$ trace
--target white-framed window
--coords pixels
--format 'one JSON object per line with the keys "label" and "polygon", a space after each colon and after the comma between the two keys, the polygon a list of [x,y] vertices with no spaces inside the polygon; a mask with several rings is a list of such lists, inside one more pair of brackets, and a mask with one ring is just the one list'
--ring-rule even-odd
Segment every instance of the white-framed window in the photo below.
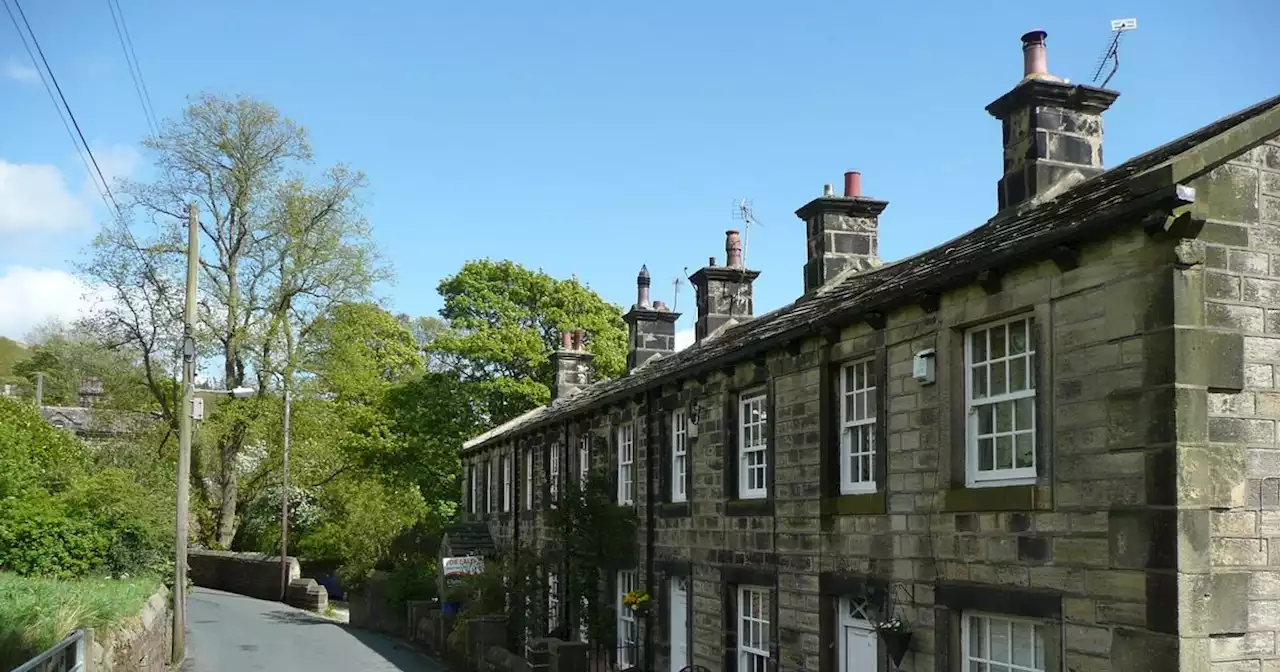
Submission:
{"label": "white-framed window", "polygon": [[617,666],[621,671],[633,667],[637,664],[637,654],[638,628],[634,611],[623,602],[623,597],[628,593],[636,589],[636,573],[631,570],[623,570],[618,572],[616,578],[618,591],[617,596]]}
{"label": "white-framed window", "polygon": [[618,427],[617,445],[618,449],[618,496],[617,500],[619,505],[634,505],[635,492],[634,455],[633,426],[630,422]]}
{"label": "white-framed window", "polygon": [[556,442],[551,445],[551,451],[549,461],[549,484],[551,503],[551,507],[555,508],[557,504],[559,496],[560,470],[560,444]]}
{"label": "white-framed window", "polygon": [[549,571],[547,575],[547,598],[548,612],[547,616],[548,632],[554,631],[559,626],[560,594],[560,586],[558,574],[553,571]]}
{"label": "white-framed window", "polygon": [[767,431],[767,398],[765,392],[756,392],[741,395],[739,400],[738,435],[739,488],[738,497],[744,499],[766,498],[768,494],[767,473],[767,452],[768,448]]}
{"label": "white-framed window", "polygon": [[525,449],[525,466],[524,491],[525,509],[532,510],[534,506],[534,453],[532,449]]}
{"label": "white-framed window", "polygon": [[738,672],[765,672],[769,669],[770,649],[769,592],[767,588],[754,586],[740,586],[738,592]]}
{"label": "white-framed window", "polygon": [[682,409],[677,409],[671,412],[670,440],[671,444],[671,476],[670,493],[672,502],[684,502],[688,500],[687,483],[688,467],[687,432],[688,428],[687,423],[686,412]]}
{"label": "white-framed window", "polygon": [[977,613],[964,613],[962,623],[962,659],[964,672],[1046,672],[1044,636],[1043,626],[1036,621]]}
{"label": "white-framed window", "polygon": [[486,481],[484,486],[486,505],[486,512],[493,512],[497,511],[497,492],[496,487],[498,462],[492,458],[486,461]]}
{"label": "white-framed window", "polygon": [[512,490],[514,486],[512,480],[512,459],[510,454],[503,454],[501,457],[502,483],[502,512],[508,512],[511,510],[512,498]]}
{"label": "white-framed window", "polygon": [[586,486],[590,465],[590,436],[584,436],[579,439],[578,456],[578,468],[579,486],[584,487]]}
{"label": "white-framed window", "polygon": [[474,464],[468,466],[469,479],[468,480],[468,512],[473,514],[478,512],[478,470]]}
{"label": "white-framed window", "polygon": [[841,494],[872,492],[876,491],[875,472],[875,458],[877,377],[875,371],[875,359],[871,358],[854,362],[843,367],[841,373]]}
{"label": "white-framed window", "polygon": [[1007,485],[1033,483],[1036,476],[1035,416],[1036,412],[1034,319],[1023,315],[968,331],[965,338],[965,371],[967,417],[967,483],[972,486]]}

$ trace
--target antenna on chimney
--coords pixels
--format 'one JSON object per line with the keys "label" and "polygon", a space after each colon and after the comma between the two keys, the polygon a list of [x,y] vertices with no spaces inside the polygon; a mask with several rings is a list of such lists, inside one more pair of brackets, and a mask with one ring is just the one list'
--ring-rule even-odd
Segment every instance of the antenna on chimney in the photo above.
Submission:
{"label": "antenna on chimney", "polygon": [[755,215],[753,209],[753,202],[751,199],[743,198],[735,202],[732,215],[733,219],[743,221],[744,223],[742,235],[743,251],[743,267],[747,267],[747,247],[750,230],[752,226],[762,226],[762,224]]}
{"label": "antenna on chimney", "polygon": [[1100,85],[1104,89],[1117,71],[1119,66],[1118,46],[1124,33],[1137,29],[1137,18],[1111,20],[1112,37],[1103,55],[1099,60],[1094,72],[1092,80],[1096,84],[1108,62],[1112,63],[1112,68]]}
{"label": "antenna on chimney", "polygon": [[[677,312],[679,291],[683,280],[679,277],[675,277],[672,282],[673,288],[673,299],[671,308],[672,312]],[[687,275],[687,266],[685,269]]]}

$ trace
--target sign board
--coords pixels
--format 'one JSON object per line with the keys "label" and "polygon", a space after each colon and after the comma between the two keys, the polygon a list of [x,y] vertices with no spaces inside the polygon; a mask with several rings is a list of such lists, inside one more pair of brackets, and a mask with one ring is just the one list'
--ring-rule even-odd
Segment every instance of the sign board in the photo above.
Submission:
{"label": "sign board", "polygon": [[442,573],[446,587],[451,587],[457,585],[463,576],[483,574],[484,568],[484,561],[483,557],[470,556],[464,557],[442,558]]}
{"label": "sign board", "polygon": [[477,556],[468,556],[466,557],[460,557],[446,558],[442,559],[442,573],[446,575],[475,575],[483,573],[484,569],[484,558]]}

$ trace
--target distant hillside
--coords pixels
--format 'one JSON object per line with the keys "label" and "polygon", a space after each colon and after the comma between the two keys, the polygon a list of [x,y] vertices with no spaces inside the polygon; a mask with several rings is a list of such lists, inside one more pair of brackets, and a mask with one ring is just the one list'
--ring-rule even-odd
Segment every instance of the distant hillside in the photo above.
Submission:
{"label": "distant hillside", "polygon": [[12,368],[15,363],[27,357],[28,353],[25,347],[16,341],[4,337],[0,337],[0,377],[12,376]]}

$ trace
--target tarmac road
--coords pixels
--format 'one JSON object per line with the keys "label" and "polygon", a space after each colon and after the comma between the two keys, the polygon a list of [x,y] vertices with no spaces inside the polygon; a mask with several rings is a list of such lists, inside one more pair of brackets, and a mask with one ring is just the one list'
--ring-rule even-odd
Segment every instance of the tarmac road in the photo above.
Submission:
{"label": "tarmac road", "polygon": [[181,672],[246,672],[257,670],[276,672],[376,672],[397,671],[446,672],[443,666],[382,635],[356,629],[283,604],[198,587],[189,595],[187,609],[188,627],[187,654]]}

